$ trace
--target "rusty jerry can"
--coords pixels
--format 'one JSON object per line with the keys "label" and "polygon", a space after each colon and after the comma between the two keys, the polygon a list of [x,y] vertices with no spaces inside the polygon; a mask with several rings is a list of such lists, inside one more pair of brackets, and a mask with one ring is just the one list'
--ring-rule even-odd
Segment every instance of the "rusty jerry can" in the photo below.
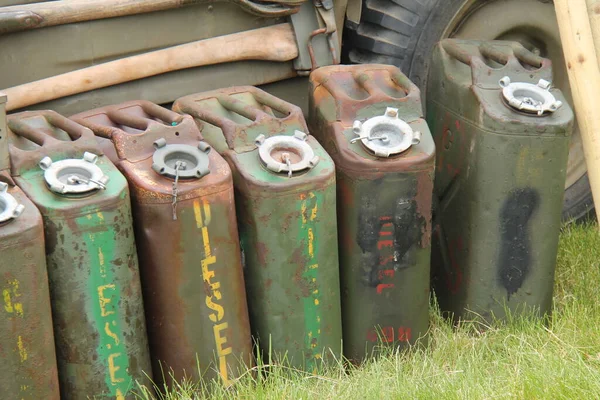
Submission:
{"label": "rusty jerry can", "polygon": [[431,235],[431,212],[435,154],[435,145],[423,116],[419,90],[398,68],[386,65],[325,66],[312,72],[310,78],[310,130],[332,157],[336,166],[340,263],[344,350],[345,356],[354,361],[361,361],[382,343],[401,346],[408,342],[413,343],[428,330],[428,323]]}
{"label": "rusty jerry can", "polygon": [[176,380],[188,377],[195,381],[201,376],[208,379],[220,376],[225,384],[241,373],[242,361],[249,366],[252,360],[252,348],[236,218],[232,174],[227,162],[204,141],[193,119],[146,101],[135,101],[81,113],[71,118],[93,130],[96,135],[113,139],[118,159],[116,163],[130,183],[135,228],[154,376],[160,380],[162,376],[171,384],[170,370]]}
{"label": "rusty jerry can", "polygon": [[8,117],[9,137],[12,175],[17,183],[39,209],[43,217],[46,242],[46,258],[48,270],[61,395],[66,399],[76,399],[99,396],[119,399],[132,398],[136,380],[146,384],[145,374],[151,375],[137,257],[131,218],[129,193],[126,180],[98,149],[91,131],[52,111],[17,113]]}
{"label": "rusty jerry can", "polygon": [[479,316],[485,320],[504,319],[508,309],[513,315],[535,313],[543,315],[551,311],[552,295],[569,143],[573,122],[573,114],[560,91],[551,87],[552,72],[550,61],[535,55],[516,43],[495,41],[487,42],[456,40],[443,40],[435,47],[427,96],[427,118],[438,150],[435,186],[434,213],[433,285],[442,311],[452,313],[455,319]]}
{"label": "rusty jerry can", "polygon": [[290,365],[310,371],[316,370],[322,357],[328,357],[341,352],[341,321],[335,203],[335,172],[332,160],[314,138],[306,134],[307,128],[300,109],[254,87],[245,86],[202,93],[181,98],[174,103],[173,109],[178,112],[192,115],[203,133],[205,140],[227,160],[233,171],[240,238],[244,257],[245,276],[252,330],[260,348],[265,354],[276,354],[276,361],[282,361],[284,354]]}
{"label": "rusty jerry can", "polygon": [[39,211],[14,182],[10,175],[10,168],[5,106],[6,96],[0,92],[0,290],[2,294],[0,309],[0,369],[2,398],[34,400],[41,399],[60,400],[52,321],[45,254],[43,223]]}

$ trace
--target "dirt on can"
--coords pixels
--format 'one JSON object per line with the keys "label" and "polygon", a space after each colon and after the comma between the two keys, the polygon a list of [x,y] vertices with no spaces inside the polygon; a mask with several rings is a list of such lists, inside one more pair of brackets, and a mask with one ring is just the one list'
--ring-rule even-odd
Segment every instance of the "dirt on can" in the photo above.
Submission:
{"label": "dirt on can", "polygon": [[14,183],[10,175],[5,107],[6,97],[0,93],[0,291],[2,295],[0,309],[0,369],[2,397],[13,399],[39,399],[60,400],[59,388],[46,264],[42,218],[36,207]]}
{"label": "dirt on can", "polygon": [[312,136],[307,135],[307,128],[300,109],[254,87],[236,87],[188,96],[175,101],[173,109],[179,113],[191,115],[202,131],[206,141],[225,158],[231,167],[234,177],[238,223],[244,259],[245,275],[252,331],[265,360],[269,354],[274,355],[273,362],[281,362],[313,372],[317,370],[322,359],[341,352],[341,326],[336,217],[335,169],[331,158]]}
{"label": "dirt on can", "polygon": [[89,111],[70,118],[92,129],[97,136],[112,140],[118,158],[116,163],[129,182],[132,195],[132,205],[154,375],[159,385],[186,378],[193,380],[220,378],[226,385],[252,363],[252,347],[238,233],[236,220],[232,174],[227,162],[205,142],[193,119],[146,101],[134,101]]}
{"label": "dirt on can", "polygon": [[427,101],[427,118],[438,149],[436,166],[434,219],[433,284],[441,309],[455,318],[505,319],[508,312],[513,315],[533,313],[544,315],[551,311],[552,297],[569,143],[573,125],[573,113],[560,91],[551,86],[552,72],[551,62],[530,52],[515,42],[494,41],[486,42],[447,39],[440,42],[434,50]]}
{"label": "dirt on can", "polygon": [[151,375],[140,281],[131,216],[129,193],[126,180],[113,164],[102,155],[90,130],[52,111],[23,112],[9,116],[8,121],[12,176],[19,186],[39,209],[43,218],[46,243],[46,254],[59,376],[61,398],[70,399],[104,396],[126,399],[134,398],[135,381],[147,383],[146,374]]}
{"label": "dirt on can", "polygon": [[337,200],[344,349],[345,356],[354,361],[361,361],[374,352],[390,345],[400,347],[415,342],[427,332],[428,325],[431,235],[431,215],[435,146],[422,112],[419,89],[394,66],[368,65],[322,67],[310,74],[310,108],[309,125],[311,132],[331,155],[336,165],[337,183]]}

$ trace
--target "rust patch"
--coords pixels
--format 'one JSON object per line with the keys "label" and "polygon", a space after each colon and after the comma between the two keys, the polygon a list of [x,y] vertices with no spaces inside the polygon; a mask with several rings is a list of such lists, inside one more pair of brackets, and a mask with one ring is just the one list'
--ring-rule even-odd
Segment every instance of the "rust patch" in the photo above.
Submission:
{"label": "rust patch", "polygon": [[257,242],[256,247],[256,251],[258,259],[259,262],[262,267],[266,267],[268,263],[268,255],[269,251],[267,246],[266,244],[261,242]]}
{"label": "rust patch", "polygon": [[418,174],[417,181],[417,193],[415,198],[417,206],[417,212],[425,221],[425,225],[422,231],[421,241],[421,247],[424,248],[429,247],[431,243],[432,221],[431,209],[432,205],[433,187],[433,180],[431,172],[423,172]]}
{"label": "rust patch", "polygon": [[292,254],[291,261],[292,265],[296,265],[293,279],[295,283],[302,293],[302,297],[306,297],[310,296],[310,287],[308,283],[304,278],[303,275],[305,272],[307,264],[306,259],[303,253],[303,246],[298,246]]}

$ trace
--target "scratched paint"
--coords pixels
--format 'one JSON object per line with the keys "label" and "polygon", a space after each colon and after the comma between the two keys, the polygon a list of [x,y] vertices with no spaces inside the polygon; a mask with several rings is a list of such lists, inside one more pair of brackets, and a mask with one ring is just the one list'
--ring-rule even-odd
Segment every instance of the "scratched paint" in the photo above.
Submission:
{"label": "scratched paint", "polygon": [[105,224],[104,215],[100,212],[76,218],[77,225],[88,231],[82,238],[90,255],[90,276],[88,284],[90,304],[86,305],[91,309],[94,327],[99,337],[97,352],[105,368],[105,381],[110,394],[118,400],[124,399],[124,397],[133,386],[133,380],[129,373],[129,361],[123,339],[123,330],[121,324],[122,315],[124,311],[119,307],[122,288],[115,283],[114,275],[111,268],[107,268],[106,261],[114,259],[115,234],[111,229],[90,231],[90,228]]}
{"label": "scratched paint", "polygon": [[213,333],[218,363],[218,368],[219,374],[224,384],[228,385],[230,383],[228,369],[228,356],[232,354],[232,347],[227,344],[227,339],[226,334],[229,327],[228,321],[225,321],[225,310],[223,304],[223,294],[221,284],[218,277],[214,269],[210,269],[210,266],[217,264],[217,257],[212,253],[210,241],[209,226],[211,222],[211,208],[209,203],[204,200],[195,200],[193,204],[195,217],[197,228],[201,230],[202,239],[203,243],[204,257],[201,261],[202,275],[206,286],[210,288],[209,294],[206,295],[206,306],[213,311],[209,316],[209,320],[213,323]]}
{"label": "scratched paint", "polygon": [[[435,255],[432,259],[433,283],[441,311],[455,320],[481,318],[489,321],[506,318],[507,309],[514,315],[549,313],[552,308],[552,293],[570,137],[574,121],[573,112],[558,89],[551,89],[551,93],[564,104],[558,111],[541,116],[531,115],[512,109],[504,102],[498,82],[509,70],[512,82],[536,82],[540,79],[549,79],[553,73],[549,59],[538,59],[534,68],[526,68],[524,58],[535,59],[535,55],[516,57],[515,48],[501,43],[449,39],[439,43],[433,50],[427,97],[427,119],[436,143],[440,162],[436,166],[435,188],[439,199],[436,214],[438,226]],[[491,69],[482,57],[483,47],[510,63]]]}
{"label": "scratched paint", "polygon": [[300,241],[306,244],[305,252],[306,262],[306,266],[302,276],[306,281],[309,288],[309,293],[303,300],[305,325],[306,369],[315,373],[317,372],[317,360],[321,359],[320,347],[321,325],[321,309],[319,288],[319,265],[317,261],[319,249],[317,225],[316,222],[319,210],[319,205],[322,204],[322,194],[308,191],[308,194],[300,194],[300,201],[301,220],[300,231]]}
{"label": "scratched paint", "polygon": [[7,224],[0,225],[0,262],[1,266],[0,289],[0,376],[1,398],[34,400],[38,399],[59,400],[59,392],[55,350],[45,257],[42,220],[38,211],[28,199],[16,188],[8,188],[18,202],[25,205],[25,211],[19,218]]}

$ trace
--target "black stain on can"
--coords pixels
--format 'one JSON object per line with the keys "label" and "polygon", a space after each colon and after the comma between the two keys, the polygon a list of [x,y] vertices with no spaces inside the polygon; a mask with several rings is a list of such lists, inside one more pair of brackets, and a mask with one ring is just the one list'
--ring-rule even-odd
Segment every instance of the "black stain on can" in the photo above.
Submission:
{"label": "black stain on can", "polygon": [[424,219],[418,216],[415,197],[416,193],[416,182],[411,191],[398,198],[382,198],[380,188],[382,182],[378,180],[369,185],[369,190],[365,190],[360,198],[356,241],[361,250],[361,261],[362,273],[361,280],[366,286],[375,287],[381,283],[381,271],[392,269],[396,271],[416,264],[416,250],[420,243],[422,228],[425,223]]}
{"label": "black stain on can", "polygon": [[500,215],[500,226],[501,246],[499,260],[498,277],[502,286],[506,289],[508,298],[519,290],[527,277],[531,266],[531,246],[529,222],[539,205],[540,200],[538,192],[531,188],[519,188],[511,191],[502,207]]}

